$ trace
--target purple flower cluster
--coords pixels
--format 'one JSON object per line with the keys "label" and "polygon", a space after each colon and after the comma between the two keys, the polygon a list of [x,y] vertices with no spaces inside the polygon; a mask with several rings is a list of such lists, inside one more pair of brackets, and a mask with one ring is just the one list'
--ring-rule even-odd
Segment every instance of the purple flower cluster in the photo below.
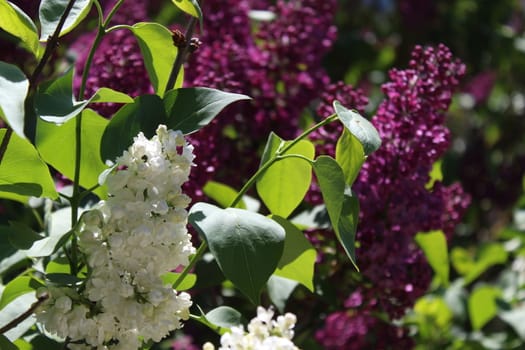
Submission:
{"label": "purple flower cluster", "polygon": [[[433,164],[442,156],[449,145],[449,130],[444,126],[445,112],[450,105],[452,93],[465,71],[465,66],[453,58],[448,48],[441,44],[438,48],[415,48],[408,68],[403,70],[394,69],[390,71],[390,81],[382,86],[385,97],[372,121],[382,138],[382,148],[369,156],[353,188],[359,196],[361,207],[361,216],[357,236],[359,247],[356,253],[364,282],[353,286],[354,292],[343,305],[350,310],[336,312],[327,317],[324,328],[316,333],[317,340],[327,349],[385,348],[374,342],[385,340],[385,334],[398,337],[400,330],[387,331],[388,325],[371,315],[383,313],[394,319],[402,316],[407,308],[411,307],[417,298],[425,293],[432,278],[432,273],[421,250],[415,245],[413,238],[419,232],[442,229],[449,238],[469,203],[468,197],[459,185],[446,186],[438,181],[430,190],[426,187]],[[337,340],[333,338],[333,329],[340,329]],[[333,145],[319,146],[329,153]]]}
{"label": "purple flower cluster", "polygon": [[[237,187],[258,167],[258,158],[252,156],[259,152],[269,133],[273,131],[285,139],[296,135],[301,114],[319,94],[323,87],[329,84],[329,79],[321,65],[321,60],[334,41],[336,32],[333,22],[336,1],[277,1],[275,5],[270,5],[270,1],[230,1],[228,6],[222,1],[209,0],[203,3],[203,12],[208,14],[204,24],[205,31],[200,40],[204,43],[191,59],[186,70],[187,84],[191,86],[208,86],[232,92],[243,93],[253,97],[252,103],[240,103],[230,108],[208,127],[190,137],[200,159],[206,163],[195,169],[189,191],[195,194],[194,199],[202,199],[200,188],[212,178]],[[250,9],[268,10],[276,15],[273,21],[253,23],[249,16]],[[229,128],[226,134],[222,127],[227,124]],[[239,139],[234,135],[243,135]]]}

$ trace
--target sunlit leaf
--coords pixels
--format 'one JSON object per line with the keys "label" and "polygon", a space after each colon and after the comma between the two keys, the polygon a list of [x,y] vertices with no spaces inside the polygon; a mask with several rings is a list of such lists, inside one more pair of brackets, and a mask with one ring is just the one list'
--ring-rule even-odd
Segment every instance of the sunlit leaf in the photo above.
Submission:
{"label": "sunlit leaf", "polygon": [[[39,16],[41,27],[40,41],[47,41],[50,36],[55,32],[69,2],[69,0],[41,0],[39,10]],[[67,17],[59,36],[66,34],[76,27],[87,15],[90,11],[93,0],[76,0]]]}
{"label": "sunlit leaf", "polygon": [[279,262],[278,267],[274,273],[275,275],[299,282],[311,291],[314,292],[313,280],[316,257],[317,255],[315,249],[301,231],[290,222],[278,216],[271,217],[284,228],[286,232],[286,237],[282,256]]}
{"label": "sunlit leaf", "polygon": [[24,119],[25,115],[24,108],[24,103],[29,87],[29,83],[23,72],[16,66],[0,61],[0,116],[13,130],[20,137],[25,138],[24,131]]}
{"label": "sunlit leaf", "polygon": [[441,231],[432,231],[425,233],[419,233],[415,236],[415,240],[424,252],[428,262],[442,283],[447,286],[449,282],[449,272],[448,249],[445,234]]}
{"label": "sunlit leaf", "polygon": [[357,177],[362,166],[365,160],[365,156],[362,144],[360,143],[358,139],[345,128],[336,145],[336,156],[335,158],[337,162],[341,167],[345,176],[345,181],[350,187]]}
{"label": "sunlit leaf", "polygon": [[172,0],[173,3],[181,10],[189,14],[194,17],[201,19],[202,17],[202,12],[200,7],[197,1],[195,0]]}
{"label": "sunlit leaf", "polygon": [[30,17],[14,4],[6,0],[0,0],[0,29],[20,39],[26,49],[33,53],[35,57],[39,58],[42,52],[42,48],[39,43],[37,29]]}
{"label": "sunlit leaf", "polygon": [[[310,163],[304,159],[288,157],[280,159],[274,163],[266,170],[262,174],[258,179],[256,183],[257,192],[272,214],[278,215],[285,218],[289,216],[293,211],[300,204],[309,188],[312,176]],[[272,158],[275,157],[277,151],[289,143],[282,140],[276,134],[271,133],[261,160],[261,167]],[[314,157],[315,151],[314,145],[309,141],[305,140],[301,140],[290,149],[279,156],[296,154],[311,160]]]}
{"label": "sunlit leaf", "polygon": [[0,301],[0,310],[4,308],[8,304],[20,296],[29,293],[35,292],[38,288],[43,287],[43,284],[34,278],[30,276],[19,276],[8,283],[4,289],[1,296]]}
{"label": "sunlit leaf", "polygon": [[[70,179],[74,179],[75,169],[76,145],[76,120],[72,119],[61,125],[57,125],[53,123],[49,123],[39,120],[37,124],[36,141],[36,146],[43,159],[62,174]],[[99,176],[107,167],[102,160],[100,156],[100,145],[103,133],[109,121],[90,109],[86,109],[82,111],[80,168],[80,185],[85,188],[91,188],[97,185]],[[103,198],[107,195],[104,187],[98,187],[94,192]]]}
{"label": "sunlit leaf", "polygon": [[[208,181],[203,188],[204,194],[215,201],[223,208],[228,207],[234,200],[237,196],[237,192],[231,187],[221,183],[213,181]],[[242,209],[246,209],[245,203],[241,200],[235,207]]]}
{"label": "sunlit leaf", "polygon": [[356,111],[350,110],[341,105],[338,101],[334,101],[333,106],[340,120],[348,131],[357,138],[362,145],[365,155],[369,155],[380,147],[381,143],[380,137],[376,129],[368,120],[364,118],[358,113]]}
{"label": "sunlit leaf", "polygon": [[[16,134],[12,134],[6,151],[0,165],[0,197],[4,197],[4,194],[9,192],[24,196],[45,197],[56,199],[58,195],[55,189],[55,186],[47,165],[43,162],[34,146],[28,141],[20,137]],[[4,139],[7,129],[0,129],[0,140]]]}
{"label": "sunlit leaf", "polygon": [[140,47],[147,71],[155,92],[162,97],[164,94],[174,61],[177,55],[178,48],[173,43],[172,34],[167,28],[157,23],[149,23],[141,22],[130,27],[138,42]]}
{"label": "sunlit leaf", "polygon": [[481,286],[475,289],[471,294],[468,300],[468,309],[471,323],[473,330],[479,330],[497,314],[497,305],[496,300],[500,297],[502,293],[500,289],[496,287],[487,285],[485,286]]}

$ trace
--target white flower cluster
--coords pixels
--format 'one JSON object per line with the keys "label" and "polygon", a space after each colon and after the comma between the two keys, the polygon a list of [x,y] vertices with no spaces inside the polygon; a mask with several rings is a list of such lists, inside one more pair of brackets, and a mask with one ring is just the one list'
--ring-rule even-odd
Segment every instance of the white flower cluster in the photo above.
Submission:
{"label": "white flower cluster", "polygon": [[189,256],[195,252],[186,228],[189,197],[182,193],[181,186],[187,181],[194,157],[192,145],[187,144],[181,132],[169,130],[161,124],[150,141],[141,133],[134,139],[134,143],[117,161],[117,169],[106,178],[109,200],[100,202],[97,208],[84,215],[82,231],[79,236],[79,246],[86,257],[88,268],[88,277],[78,293],[71,288],[49,289],[51,297],[37,316],[48,331],[71,340],[70,349],[127,350],[140,348],[141,342],[152,340],[158,342],[171,331],[182,326],[181,321],[188,318],[191,302],[189,294],[173,290],[170,285],[164,285],[161,276],[170,270],[189,263]]}
{"label": "white flower cluster", "polygon": [[[266,309],[260,306],[257,309],[257,316],[251,320],[248,326],[248,332],[245,331],[242,325],[231,328],[231,332],[226,333],[222,336],[220,341],[221,345],[218,350],[225,350],[229,349],[236,350],[299,350],[292,341],[294,334],[294,328],[296,321],[296,317],[293,313],[288,313],[278,316],[276,320],[273,319],[274,313],[272,309]],[[203,344],[203,350],[215,350],[215,347],[210,343]]]}

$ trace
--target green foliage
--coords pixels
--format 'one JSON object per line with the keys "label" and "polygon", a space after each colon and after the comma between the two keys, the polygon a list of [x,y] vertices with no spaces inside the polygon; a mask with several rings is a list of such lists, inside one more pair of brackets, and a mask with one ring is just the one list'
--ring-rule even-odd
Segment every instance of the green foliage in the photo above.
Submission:
{"label": "green foliage", "polygon": [[242,323],[243,318],[241,313],[233,308],[226,306],[220,306],[206,313],[205,318],[214,325],[218,326],[224,329],[223,332],[232,327],[237,326]]}
{"label": "green foliage", "polygon": [[202,12],[200,7],[197,1],[195,0],[172,0],[173,4],[174,4],[181,10],[189,14],[194,17],[201,19],[202,17]]}
{"label": "green foliage", "polygon": [[272,216],[273,221],[274,220],[285,229],[286,235],[283,252],[274,275],[282,277],[299,282],[312,292],[314,291],[313,279],[316,256],[316,252],[314,248],[304,235],[295,225],[283,218],[278,216]]}
{"label": "green foliage", "polygon": [[133,138],[142,131],[146,137],[150,138],[154,135],[158,125],[163,123],[167,120],[166,113],[159,95],[144,95],[135,98],[133,103],[127,104],[117,111],[105,129],[102,136],[100,149],[102,161],[110,160],[113,161],[125,150],[132,144]]}
{"label": "green foliage", "polygon": [[370,122],[355,111],[349,110],[343,106],[336,100],[333,104],[334,109],[341,122],[350,133],[356,137],[362,145],[364,153],[367,156],[379,148],[381,144],[381,140],[377,131],[373,125]]}
{"label": "green foliage", "polygon": [[471,283],[490,267],[498,264],[502,264],[507,261],[508,255],[503,246],[497,243],[489,243],[481,246],[477,251],[473,258],[464,248],[458,247],[453,247],[451,254],[452,263],[454,267],[464,278],[465,284]]}
{"label": "green foliage", "polygon": [[440,282],[446,286],[449,284],[449,265],[448,252],[446,238],[442,231],[432,231],[425,233],[418,233],[415,237],[416,242],[421,248],[425,254],[430,265],[433,269],[436,275],[440,280]]}
{"label": "green foliage", "polygon": [[20,137],[25,138],[24,131],[24,102],[28,93],[29,83],[23,72],[16,66],[0,61],[0,116],[16,133]]}
{"label": "green foliage", "polygon": [[[208,181],[203,188],[203,192],[211,199],[215,201],[223,208],[227,208],[235,199],[238,195],[238,192],[229,186],[218,182],[212,181]],[[242,200],[234,207],[242,209],[246,209],[246,204]]]}
{"label": "green foliage", "polygon": [[36,57],[40,57],[42,51],[39,43],[37,29],[32,20],[20,9],[6,0],[0,0],[0,12],[3,16],[0,16],[0,28],[10,34],[20,39],[24,47]]}
{"label": "green foliage", "polygon": [[[28,196],[57,198],[58,194],[56,193],[54,183],[49,172],[47,165],[43,162],[34,146],[28,141],[14,134],[11,137],[7,150],[3,157],[0,169],[0,197],[6,198],[14,198],[18,200],[24,200]],[[0,138],[3,139],[6,134],[6,129],[0,129]],[[13,197],[13,193],[18,196]]]}
{"label": "green foliage", "polygon": [[[138,23],[129,27],[135,36],[139,44],[141,50],[145,65],[155,92],[162,97],[165,92],[166,85],[168,81],[170,70],[177,55],[177,47],[173,46],[173,41],[171,33],[167,28],[157,23]],[[183,71],[181,68],[175,87],[177,88],[182,86]]]}
{"label": "green foliage", "polygon": [[266,145],[261,161],[260,168],[264,167],[266,163],[277,157],[277,161],[272,163],[261,175],[257,180],[256,187],[259,195],[272,214],[287,218],[301,202],[309,188],[311,181],[311,166],[309,161],[313,159],[315,151],[313,144],[306,140],[302,140],[296,143],[284,152],[280,152],[283,148],[291,144],[291,141],[286,142],[275,134],[271,133]]}
{"label": "green foliage", "polygon": [[497,314],[497,300],[501,295],[501,291],[499,288],[491,286],[480,286],[473,291],[468,300],[468,309],[473,330],[478,330],[480,329]]}
{"label": "green foliage", "polygon": [[[176,286],[176,290],[179,291],[183,291],[191,289],[195,284],[197,280],[197,275],[193,274],[187,274],[181,282]],[[162,276],[162,282],[165,284],[175,285],[173,284],[178,280],[181,275],[180,273],[170,272],[169,272]]]}
{"label": "green foliage", "polygon": [[33,293],[39,288],[44,286],[41,282],[30,276],[19,276],[8,283],[5,287],[2,293],[0,301],[0,310],[20,296],[29,293]]}
{"label": "green foliage", "polygon": [[165,96],[163,100],[168,118],[166,125],[175,130],[180,130],[185,134],[189,134],[197,131],[208,124],[227,106],[237,101],[246,100],[250,99],[250,97],[240,94],[224,92],[219,90],[201,87],[193,88],[182,88],[169,91]]}
{"label": "green foliage", "polygon": [[[70,179],[74,179],[76,150],[75,144],[76,132],[76,118],[73,118],[63,124],[59,125],[38,120],[35,144],[38,150],[45,161]],[[81,130],[80,177],[79,181],[81,186],[87,189],[95,187],[98,183],[98,177],[107,167],[100,157],[100,148],[102,136],[106,127],[108,124],[108,120],[103,118],[94,111],[89,109],[82,110]],[[104,198],[106,195],[104,187],[100,187],[93,190],[99,197]]]}
{"label": "green foliage", "polygon": [[[39,14],[39,18],[41,26],[41,31],[40,40],[44,42],[55,32],[70,0],[42,0],[40,3]],[[76,0],[67,17],[59,35],[62,36],[74,29],[87,15],[90,11],[93,0]]]}
{"label": "green foliage", "polygon": [[274,221],[259,214],[236,208],[221,209],[212,205],[204,203],[197,203],[191,208],[189,220],[192,225],[205,239],[218,264],[226,277],[255,304],[258,305],[260,292],[271,274],[275,271],[283,252],[285,237],[285,230]]}
{"label": "green foliage", "polygon": [[345,182],[345,176],[343,171],[337,162],[332,158],[328,156],[319,156],[312,165],[319,184],[332,226],[337,237],[354,266],[358,269],[355,254],[355,235],[357,227],[359,208],[358,199],[352,195],[351,191]]}
{"label": "green foliage", "polygon": [[345,177],[345,181],[350,187],[357,177],[360,169],[366,158],[362,144],[349,130],[345,128],[341,136],[338,140],[336,147],[336,155],[335,159],[342,169]]}

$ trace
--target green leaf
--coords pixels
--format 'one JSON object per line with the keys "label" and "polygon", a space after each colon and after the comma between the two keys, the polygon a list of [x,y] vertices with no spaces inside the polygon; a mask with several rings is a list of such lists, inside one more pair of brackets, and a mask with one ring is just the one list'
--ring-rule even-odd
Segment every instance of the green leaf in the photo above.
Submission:
{"label": "green leaf", "polygon": [[208,321],[213,324],[222,328],[230,328],[242,324],[242,314],[238,311],[230,307],[226,306],[220,306],[208,312],[205,316]]}
{"label": "green leaf", "polygon": [[[24,119],[25,117],[24,104],[29,87],[29,83],[23,72],[16,66],[0,61],[0,116],[13,130],[20,137],[25,138],[24,131]],[[2,3],[0,0],[0,9]]]}
{"label": "green leaf", "polygon": [[70,68],[62,75],[50,81],[43,83],[39,87],[35,97],[35,109],[40,118],[48,122],[59,124],[64,123],[78,115],[87,105],[89,101],[83,101],[77,102],[73,95],[73,68]]}
{"label": "green leaf", "polygon": [[24,224],[19,222],[9,222],[10,226],[8,230],[8,237],[9,241],[12,245],[18,249],[27,249],[31,247],[34,242],[43,238],[44,237],[34,232],[31,228]]}
{"label": "green leaf", "polygon": [[67,274],[71,272],[69,263],[66,257],[58,257],[48,263],[46,267],[45,272],[47,274]]}
{"label": "green leaf", "polygon": [[20,39],[26,49],[32,53],[35,57],[39,58],[42,52],[42,48],[39,43],[37,29],[32,20],[19,8],[6,0],[0,0],[0,13],[2,14],[0,17],[0,29]]}
{"label": "green leaf", "polygon": [[508,254],[500,243],[488,243],[488,244],[481,245],[473,258],[464,248],[459,247],[455,247],[452,249],[451,256],[452,263],[457,272],[464,275],[464,285],[469,284],[475,280],[490,267],[499,264],[504,264],[508,258]]}
{"label": "green leaf", "polygon": [[430,190],[434,187],[435,182],[444,180],[443,179],[442,166],[442,160],[437,160],[433,165],[429,175],[430,177],[429,181],[428,182],[425,186],[426,189]]}
{"label": "green leaf", "polygon": [[248,96],[239,94],[225,92],[215,89],[199,87],[193,88],[182,88],[168,91],[164,97],[164,103],[169,120],[166,125],[173,130],[180,130],[185,134],[193,133],[211,122],[224,108],[232,103],[237,101],[251,99]]}
{"label": "green leaf", "polygon": [[299,282],[312,292],[314,291],[313,281],[316,255],[315,249],[301,231],[294,225],[286,219],[276,216],[271,217],[284,228],[286,232],[286,237],[282,256],[278,264],[278,267],[274,273],[275,275]]}
{"label": "green leaf", "polygon": [[376,129],[370,122],[355,111],[349,110],[343,106],[338,101],[334,101],[333,106],[340,120],[343,124],[359,141],[363,145],[364,154],[367,156],[378,149],[381,144],[381,139]]}
{"label": "green leaf", "polygon": [[351,186],[357,177],[366,157],[364,153],[363,147],[357,138],[353,135],[345,128],[336,145],[336,160],[342,169],[344,174],[347,185]]}
{"label": "green leaf", "polygon": [[285,307],[286,303],[290,296],[297,286],[298,282],[294,280],[278,276],[274,274],[270,278],[267,283],[268,295],[273,303],[281,313],[284,312]]}
{"label": "green leaf", "polygon": [[[204,194],[215,201],[223,208],[227,208],[233,201],[237,196],[238,192],[231,187],[221,183],[213,181],[208,181],[203,188]],[[242,209],[246,209],[245,203],[241,200],[235,207]]]}
{"label": "green leaf", "polygon": [[206,203],[196,203],[190,210],[189,220],[192,225],[206,240],[210,249],[223,273],[242,292],[255,304],[259,304],[260,292],[270,276],[274,271],[282,255],[285,238],[285,230],[278,224],[265,216],[245,210],[234,208],[223,209]]}
{"label": "green leaf", "polygon": [[[41,33],[40,40],[44,42],[48,40],[49,37],[53,35],[58,26],[60,19],[64,13],[69,1],[70,0],[43,0],[40,2],[39,13],[39,17],[41,25]],[[71,10],[68,15],[64,24],[60,32],[59,36],[66,34],[76,27],[87,15],[90,11],[93,0],[76,0]]]}
{"label": "green leaf", "polygon": [[[188,290],[194,286],[197,280],[197,275],[189,273],[184,278],[181,282],[177,287],[176,290],[179,291],[183,291]],[[168,285],[166,284],[172,285],[175,283],[181,274],[173,272],[169,272],[165,274],[161,276],[161,277],[163,284]]]}
{"label": "green leaf", "polygon": [[18,349],[20,348],[15,345],[7,338],[3,335],[0,335],[0,349],[5,350],[20,350]]}
{"label": "green leaf", "polygon": [[143,95],[134,99],[134,103],[127,104],[117,111],[107,126],[102,136],[101,143],[101,157],[103,161],[108,160],[114,161],[119,156],[133,143],[133,139],[142,131],[147,138],[151,138],[154,134],[159,124],[167,124],[167,119],[165,109],[159,96],[155,95]]}
{"label": "green leaf", "polygon": [[29,293],[34,292],[39,288],[44,286],[44,285],[31,276],[19,276],[8,283],[4,289],[1,296],[0,301],[0,310],[18,297],[25,294]]}
{"label": "green leaf", "polygon": [[[36,141],[35,139],[36,146],[42,157],[47,163],[51,165],[61,173],[70,179],[74,178],[75,171],[76,133],[76,119],[72,119],[61,125],[50,123],[39,120],[37,124]],[[107,167],[100,157],[100,146],[103,133],[109,121],[90,109],[86,109],[82,111],[81,132],[80,185],[85,188],[92,188],[98,184],[98,177]],[[105,187],[98,187],[94,192],[103,199],[106,196]]]}
{"label": "green leaf", "polygon": [[190,15],[199,19],[202,19],[202,12],[200,7],[197,1],[195,0],[172,0],[173,3],[181,10],[186,13],[190,14]]}
{"label": "green leaf", "polygon": [[81,215],[85,212],[83,210],[79,210],[80,217],[75,226],[71,229],[71,207],[66,207],[55,211],[50,215],[47,231],[48,236],[35,242],[30,249],[24,252],[30,257],[43,257],[52,255],[54,253],[68,241],[72,234],[76,232],[82,223]]}
{"label": "green leaf", "polygon": [[359,205],[357,197],[353,196],[350,191],[345,182],[344,172],[336,161],[332,158],[328,156],[320,156],[314,161],[313,166],[330,219],[331,224],[338,239],[356,269],[358,269],[355,258],[355,237],[357,226],[359,211]]}
{"label": "green leaf", "polygon": [[481,286],[475,289],[471,294],[468,300],[468,309],[471,323],[473,330],[479,330],[497,314],[497,299],[501,296],[502,292],[498,287],[488,286]]}
{"label": "green leaf", "polygon": [[449,269],[448,252],[446,238],[442,231],[432,231],[425,233],[419,233],[415,236],[415,240],[423,251],[430,265],[433,269],[437,276],[444,285],[448,287],[449,281]]}
{"label": "green leaf", "polygon": [[[309,188],[312,176],[311,169],[311,165],[306,159],[287,157],[279,159],[266,170],[262,174],[257,180],[256,184],[257,192],[271,213],[285,218],[289,216],[293,211],[300,204]],[[299,155],[308,159],[312,159],[315,154],[315,147],[310,141],[302,140],[284,153],[279,152],[282,148],[290,143],[284,141],[275,134],[271,133],[261,160],[260,168],[266,163],[276,156],[291,155]]]}
{"label": "green leaf", "polygon": [[[53,180],[50,174],[48,166],[44,163],[31,143],[15,134],[12,134],[8,147],[0,165],[0,198],[6,198],[5,194],[9,192],[24,196],[46,197],[54,199],[58,197]],[[4,138],[6,133],[6,129],[0,129],[0,139]]]}
{"label": "green leaf", "polygon": [[134,99],[124,93],[108,88],[102,87],[88,100],[92,103],[100,103],[104,102],[121,103],[132,103]]}
{"label": "green leaf", "polygon": [[164,95],[165,90],[173,64],[176,58],[178,49],[173,43],[172,35],[169,29],[158,23],[148,23],[142,22],[129,27],[135,36],[139,44],[141,50],[145,65],[155,92],[160,96]]}

